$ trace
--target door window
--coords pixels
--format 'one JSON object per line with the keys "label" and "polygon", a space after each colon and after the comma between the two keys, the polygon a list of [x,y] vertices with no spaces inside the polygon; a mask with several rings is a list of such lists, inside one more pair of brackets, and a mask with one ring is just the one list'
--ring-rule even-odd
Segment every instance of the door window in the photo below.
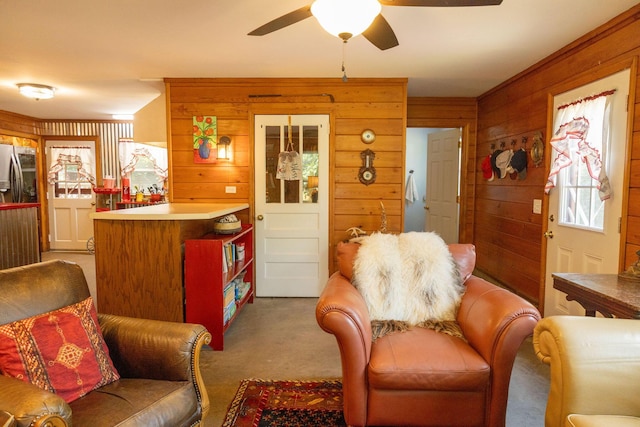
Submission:
{"label": "door window", "polygon": [[93,197],[92,192],[92,188],[95,183],[95,177],[92,168],[92,162],[91,147],[51,147],[51,156],[53,161],[48,173],[48,182],[54,186],[54,198],[77,199],[84,198],[89,199]]}
{"label": "door window", "polygon": [[585,163],[581,162],[573,162],[570,166],[564,169],[561,174],[562,184],[562,194],[559,208],[560,224],[570,226],[575,226],[596,231],[602,231],[604,226],[604,203],[599,197],[599,191],[595,182],[590,176]]}
{"label": "door window", "polygon": [[[266,171],[265,187],[266,202],[271,204],[276,203],[294,204],[303,203],[317,203],[318,199],[319,173],[319,157],[318,146],[319,126],[292,126],[265,126],[265,149]],[[278,178],[277,170],[281,154],[293,150],[300,156],[302,173],[300,179],[288,180]]]}

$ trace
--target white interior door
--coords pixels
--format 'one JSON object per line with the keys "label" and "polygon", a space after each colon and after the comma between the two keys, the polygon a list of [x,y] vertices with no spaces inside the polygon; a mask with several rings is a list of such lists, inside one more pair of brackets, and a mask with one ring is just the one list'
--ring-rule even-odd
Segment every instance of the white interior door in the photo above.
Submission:
{"label": "white interior door", "polygon": [[96,154],[95,141],[91,140],[83,141],[76,141],[49,140],[45,142],[46,159],[48,170],[47,176],[48,184],[47,198],[49,203],[50,245],[51,250],[87,250],[87,240],[93,236],[93,223],[89,216],[95,209],[95,195],[91,188],[95,184],[96,166],[95,162]]}
{"label": "white interior door", "polygon": [[429,134],[427,147],[426,184],[427,189],[425,207],[426,212],[425,219],[425,231],[433,231],[437,233],[448,243],[458,243],[459,219],[459,171],[461,130],[458,128]]}
{"label": "white interior door", "polygon": [[[612,197],[601,204],[595,191],[584,191],[576,188],[572,182],[582,185],[592,184],[586,173],[584,163],[580,162],[572,172],[570,167],[562,169],[558,176],[556,186],[549,192],[545,297],[545,316],[560,314],[585,315],[584,309],[577,302],[568,302],[565,294],[553,288],[552,272],[571,272],[589,274],[618,272],[620,240],[619,223],[621,216],[625,153],[626,152],[627,102],[630,74],[628,70],[554,97],[554,113],[562,105],[612,89],[617,89],[611,97],[610,143],[606,150],[607,157],[603,163],[612,187]],[[576,224],[571,218],[578,216],[580,210],[587,213],[581,216],[588,217],[590,213],[596,222],[602,222],[601,230],[597,226]],[[552,165],[557,153],[554,149],[551,158]],[[577,201],[578,206],[571,204]],[[602,221],[596,218],[602,216]]]}
{"label": "white interior door", "polygon": [[[255,238],[256,293],[257,297],[317,297],[328,279],[328,173],[329,117],[325,115],[257,115],[255,119],[255,207],[256,217],[254,222]],[[301,173],[298,180],[278,179],[277,173],[279,154],[286,150],[289,140],[301,158]]]}

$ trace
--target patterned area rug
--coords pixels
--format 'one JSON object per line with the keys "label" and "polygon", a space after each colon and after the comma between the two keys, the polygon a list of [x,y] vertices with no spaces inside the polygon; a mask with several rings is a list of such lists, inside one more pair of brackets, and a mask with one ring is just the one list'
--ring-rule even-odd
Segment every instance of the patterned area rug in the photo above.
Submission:
{"label": "patterned area rug", "polygon": [[342,411],[342,383],[338,380],[302,381],[277,381],[254,379],[242,380],[233,400],[229,407],[222,427],[342,427],[346,426]]}

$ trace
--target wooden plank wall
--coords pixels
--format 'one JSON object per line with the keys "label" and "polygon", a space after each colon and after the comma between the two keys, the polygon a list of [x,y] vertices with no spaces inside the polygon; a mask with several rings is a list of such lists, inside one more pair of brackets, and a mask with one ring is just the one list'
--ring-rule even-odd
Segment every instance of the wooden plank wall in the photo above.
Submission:
{"label": "wooden plank wall", "polygon": [[473,243],[475,179],[476,137],[477,103],[475,98],[445,98],[409,97],[407,103],[407,126],[423,128],[462,128],[462,153],[460,185],[460,216],[459,243]]}
{"label": "wooden plank wall", "polygon": [[[476,168],[475,209],[475,242],[478,253],[477,268],[499,279],[508,286],[534,302],[543,301],[545,269],[543,256],[547,244],[542,235],[546,228],[546,211],[541,215],[532,214],[533,199],[543,199],[546,207],[546,201],[543,190],[548,172],[549,152],[547,129],[548,102],[553,96],[628,67],[632,67],[632,75],[636,76],[635,61],[640,52],[640,4],[586,35],[480,97],[478,101],[478,137],[475,164]],[[524,136],[528,138],[527,151],[531,148],[532,138],[536,132],[544,133],[545,149],[545,166],[536,169],[529,158],[527,179],[523,181],[506,179],[489,182],[483,180],[480,166],[483,158],[491,151],[490,145],[504,142],[509,146],[513,139],[518,149]],[[621,264],[627,266],[638,257],[634,254],[640,247],[640,94],[632,87],[630,109],[634,110],[631,158],[629,162],[629,188],[623,197],[627,202],[623,209],[627,214],[622,218],[627,230],[623,232],[623,253]]]}
{"label": "wooden plank wall", "polygon": [[[351,78],[346,83],[339,79],[166,79],[169,133],[170,198],[174,202],[222,202],[231,200],[249,203],[251,207],[248,217],[244,221],[252,222],[254,197],[253,178],[253,117],[257,114],[330,114],[330,232],[330,254],[335,253],[335,244],[349,237],[346,229],[356,226],[369,232],[379,229],[381,221],[380,201],[385,205],[389,232],[401,232],[403,225],[403,187],[407,100],[406,79],[365,79]],[[219,162],[215,164],[194,164],[192,146],[192,118],[195,114],[217,116],[219,136],[228,134],[232,139],[233,159],[229,162]],[[358,171],[362,164],[359,153],[368,147],[377,154],[374,163],[377,173],[376,182],[368,187],[358,181]],[[376,141],[368,146],[360,141],[361,132],[369,127],[377,133]],[[236,194],[225,194],[226,185],[235,185],[237,190]],[[276,97],[250,97],[265,94],[280,95]]]}

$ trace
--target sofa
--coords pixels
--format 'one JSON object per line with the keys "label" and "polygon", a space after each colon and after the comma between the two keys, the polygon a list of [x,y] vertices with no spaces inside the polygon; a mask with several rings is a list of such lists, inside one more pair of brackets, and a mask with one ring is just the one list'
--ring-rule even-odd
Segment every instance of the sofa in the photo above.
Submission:
{"label": "sofa", "polygon": [[556,315],[544,318],[534,329],[533,343],[537,358],[550,366],[550,388],[545,416],[545,427],[640,427],[640,324],[639,320]]}
{"label": "sofa", "polygon": [[475,264],[475,247],[470,244],[453,244],[449,246],[464,282],[465,289],[457,314],[457,322],[462,330],[465,339],[452,336],[426,328],[416,327],[403,332],[395,332],[381,337],[373,342],[371,323],[366,303],[359,291],[351,283],[354,259],[358,250],[358,244],[341,242],[337,248],[338,271],[331,276],[319,299],[316,309],[316,319],[322,329],[335,336],[341,356],[345,421],[350,426],[473,426],[500,427],[505,425],[508,390],[513,363],[523,341],[531,334],[540,317],[538,310],[528,302],[511,292],[472,275]]}
{"label": "sofa", "polygon": [[[94,313],[95,307],[86,305],[92,301],[83,271],[76,263],[55,260],[0,271],[0,367],[5,375],[0,375],[0,408],[7,425],[42,427],[81,426],[168,426],[172,427],[200,425],[209,410],[209,401],[199,368],[201,348],[211,340],[209,332],[201,325],[121,317],[113,315]],[[48,338],[46,324],[55,324],[55,331],[63,342],[62,348],[78,350],[84,357],[95,349],[95,357],[86,360],[97,360],[98,372],[108,372],[109,376],[99,376],[94,389],[89,390],[89,380],[97,375],[95,371],[69,356],[45,360],[47,342],[59,337]],[[77,383],[83,387],[77,396],[68,399],[62,397],[64,376],[60,372],[62,363],[67,371],[77,376]],[[28,335],[28,339],[20,339],[22,365],[16,365],[16,356],[10,351],[19,345],[12,338]],[[7,370],[27,367],[36,367],[15,377],[7,376]],[[83,305],[90,308],[78,315],[75,310]],[[25,351],[37,345],[38,351]],[[97,319],[98,327],[94,327],[92,319]],[[37,364],[39,357],[47,363]],[[77,328],[76,319],[83,328]]]}

